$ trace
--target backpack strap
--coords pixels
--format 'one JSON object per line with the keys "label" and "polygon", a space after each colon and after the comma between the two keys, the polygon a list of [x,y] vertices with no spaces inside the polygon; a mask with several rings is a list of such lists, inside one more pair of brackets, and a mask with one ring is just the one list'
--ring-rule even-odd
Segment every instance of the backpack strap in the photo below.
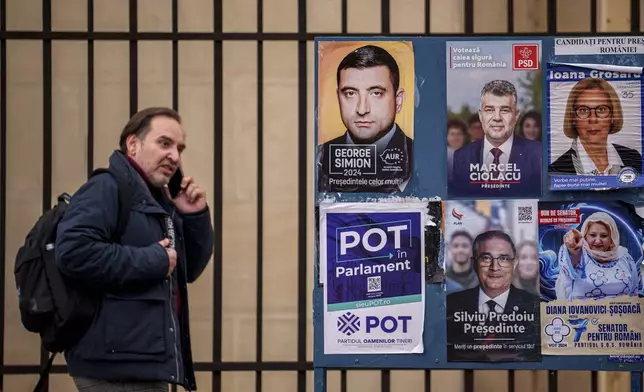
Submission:
{"label": "backpack strap", "polygon": [[116,180],[118,188],[118,213],[117,228],[112,237],[114,241],[119,242],[126,228],[130,214],[130,209],[132,202],[132,194],[129,182],[125,179],[123,175],[109,168],[98,168],[93,171],[90,177],[103,173],[109,173]]}
{"label": "backpack strap", "polygon": [[40,372],[40,376],[39,380],[34,389],[33,392],[42,392],[44,386],[45,378],[49,375],[55,356],[56,358],[57,352],[55,352],[50,355],[48,362],[45,365],[41,370]]}

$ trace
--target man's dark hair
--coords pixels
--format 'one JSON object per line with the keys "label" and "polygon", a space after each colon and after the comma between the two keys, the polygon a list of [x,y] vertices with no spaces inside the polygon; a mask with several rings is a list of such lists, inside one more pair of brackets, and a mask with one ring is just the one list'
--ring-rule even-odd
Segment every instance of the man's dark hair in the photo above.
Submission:
{"label": "man's dark hair", "polygon": [[460,236],[468,239],[471,244],[473,240],[472,237],[467,231],[463,230],[458,230],[454,232],[453,232],[450,238],[450,242],[454,241],[455,238]]}
{"label": "man's dark hair", "polygon": [[121,133],[119,143],[121,152],[126,153],[127,149],[126,140],[130,135],[135,135],[142,140],[150,129],[150,125],[153,118],[159,116],[163,116],[171,118],[181,123],[181,118],[179,114],[171,108],[161,107],[148,107],[150,108],[143,109],[132,116],[123,129]]}
{"label": "man's dark hair", "polygon": [[470,126],[475,123],[481,123],[478,113],[473,113],[468,119],[468,126]]}
{"label": "man's dark hair", "polygon": [[500,230],[490,230],[482,233],[477,236],[472,244],[472,256],[476,261],[477,255],[477,249],[480,244],[494,238],[498,238],[503,240],[507,242],[511,245],[513,256],[516,257],[516,249],[515,245],[510,236],[506,233]]}
{"label": "man's dark hair", "polygon": [[385,66],[389,69],[394,92],[398,90],[400,81],[399,68],[397,63],[391,54],[384,49],[380,47],[372,45],[367,45],[354,50],[349,53],[340,63],[337,70],[337,83],[339,86],[341,71],[350,68],[364,69],[379,66]]}
{"label": "man's dark hair", "polygon": [[452,128],[456,128],[460,130],[463,134],[463,136],[467,136],[468,132],[468,126],[466,122],[459,118],[449,118],[447,121],[447,126],[446,130],[448,131]]}
{"label": "man's dark hair", "polygon": [[488,93],[497,96],[512,96],[516,104],[518,101],[517,92],[515,86],[507,80],[492,80],[485,84],[481,91],[481,97]]}

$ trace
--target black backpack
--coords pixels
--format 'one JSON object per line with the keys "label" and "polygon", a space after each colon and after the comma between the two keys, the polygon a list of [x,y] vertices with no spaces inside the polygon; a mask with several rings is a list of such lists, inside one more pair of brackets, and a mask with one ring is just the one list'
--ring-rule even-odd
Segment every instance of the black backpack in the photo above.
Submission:
{"label": "black backpack", "polygon": [[[97,307],[97,296],[79,282],[61,273],[56,264],[54,244],[58,225],[68,206],[71,196],[66,192],[57,197],[57,204],[41,216],[26,236],[24,244],[19,248],[15,261],[14,273],[18,299],[18,305],[22,324],[26,330],[40,335],[43,348],[52,353],[46,366],[41,370],[40,379],[34,391],[38,391],[42,387],[43,379],[49,372],[55,356],[73,346],[83,335],[92,323]],[[109,169],[96,169],[90,176],[108,172],[116,179],[119,191],[119,212],[117,229],[112,240],[119,243],[128,221],[132,196],[128,182],[117,173]]]}

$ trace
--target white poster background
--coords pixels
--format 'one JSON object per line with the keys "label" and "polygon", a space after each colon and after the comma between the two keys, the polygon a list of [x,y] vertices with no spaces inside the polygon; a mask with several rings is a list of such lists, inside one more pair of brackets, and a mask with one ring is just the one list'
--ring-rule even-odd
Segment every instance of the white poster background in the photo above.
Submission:
{"label": "white poster background", "polygon": [[[608,136],[608,143],[614,143],[626,146],[642,153],[641,92],[641,80],[624,80],[616,81],[606,80],[615,89],[621,103],[624,121],[620,132]],[[563,133],[563,123],[567,100],[572,89],[579,80],[563,81],[548,81],[550,106],[549,110],[550,124],[550,149],[549,164],[555,161],[563,154],[570,149],[573,141]],[[608,71],[641,74],[643,69],[639,67],[620,66],[595,64],[556,63],[564,65]]]}

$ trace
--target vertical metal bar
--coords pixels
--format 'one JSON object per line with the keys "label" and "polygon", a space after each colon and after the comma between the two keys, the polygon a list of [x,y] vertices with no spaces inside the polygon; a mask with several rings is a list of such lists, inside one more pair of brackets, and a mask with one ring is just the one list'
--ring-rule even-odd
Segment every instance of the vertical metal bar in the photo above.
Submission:
{"label": "vertical metal bar", "polygon": [[634,371],[630,372],[631,378],[631,389],[630,387],[631,392],[640,392],[644,391],[642,383],[643,376],[642,372],[638,372]]}
{"label": "vertical metal bar", "polygon": [[[431,35],[431,0],[424,0],[424,27],[425,35]],[[431,392],[431,370],[427,369],[424,372],[424,388],[425,392]]]}
{"label": "vertical metal bar", "polygon": [[381,0],[381,33],[386,34],[390,33],[390,0]]}
{"label": "vertical metal bar", "polygon": [[341,25],[342,33],[345,34],[348,32],[348,0],[342,0],[341,3]]}
{"label": "vertical metal bar", "polygon": [[[0,43],[0,282],[5,282],[6,224],[6,207],[7,203],[6,199],[7,163],[7,122],[6,117],[7,113],[6,66],[6,49],[7,41],[3,37]],[[0,290],[0,369],[4,369],[5,308],[5,290]],[[0,0],[0,32],[3,36],[6,31],[6,0]],[[0,374],[0,391],[4,390],[4,370]]]}
{"label": "vertical metal bar", "polygon": [[178,0],[172,0],[171,6],[172,22],[172,33],[173,37],[172,42],[172,107],[175,111],[179,112],[179,93],[178,70],[179,66],[178,45]]}
{"label": "vertical metal bar", "polygon": [[631,13],[630,17],[631,23],[631,32],[638,32],[638,34],[641,30],[640,23],[640,1],[642,0],[631,0]]}
{"label": "vertical metal bar", "polygon": [[[52,161],[52,58],[51,39],[49,38],[51,31],[51,0],[43,0],[42,5],[42,20],[43,32],[45,36],[42,43],[43,57],[43,138],[42,174],[43,176],[42,203],[42,211],[43,213],[51,208],[52,190],[52,173],[51,169]],[[41,344],[41,349],[40,362],[41,366],[45,366],[49,358],[49,353]],[[47,392],[49,389],[49,376],[44,377],[42,392]]]}
{"label": "vertical metal bar", "polygon": [[130,96],[130,117],[137,112],[138,104],[138,44],[136,35],[138,28],[138,4],[137,0],[129,0],[129,21],[130,37],[129,68],[130,90],[129,92]]}
{"label": "vertical metal bar", "polygon": [[549,34],[554,35],[557,33],[557,0],[547,0],[547,28]]}
{"label": "vertical metal bar", "polygon": [[[221,364],[222,354],[222,285],[223,281],[222,276],[223,271],[222,260],[222,209],[223,149],[223,59],[223,44],[221,40],[214,40],[213,66],[214,78],[214,144],[213,148],[214,158],[214,235],[213,282],[213,347],[212,357],[213,363]],[[223,30],[222,0],[215,0],[213,10],[214,32],[220,34]],[[221,392],[221,370],[217,370],[213,365],[212,372],[212,392]]]}
{"label": "vertical metal bar", "polygon": [[[89,37],[87,44],[87,143],[86,147],[87,151],[87,165],[86,169],[88,179],[94,168],[94,91],[94,40]],[[94,30],[94,0],[87,0],[87,31],[91,34]]]}
{"label": "vertical metal bar", "polygon": [[597,0],[590,0],[590,29],[592,33],[598,32],[597,31],[597,16],[598,18],[597,9]]}
{"label": "vertical metal bar", "polygon": [[515,390],[515,375],[514,370],[509,370],[508,373],[508,392],[514,392]]}
{"label": "vertical metal bar", "polygon": [[510,34],[514,33],[514,0],[507,0],[507,32]]}
{"label": "vertical metal bar", "polygon": [[431,33],[431,0],[425,0],[424,4],[425,6],[425,22],[424,24],[425,34],[428,35]]}
{"label": "vertical metal bar", "polygon": [[[346,34],[348,31],[348,0],[341,0],[341,24],[342,34]],[[343,367],[340,371],[340,392],[347,392],[347,369]]]}
{"label": "vertical metal bar", "polygon": [[591,374],[591,392],[598,392],[598,372],[596,371],[592,371]]}
{"label": "vertical metal bar", "polygon": [[464,372],[464,392],[474,392],[474,371],[470,369],[466,369]]}
{"label": "vertical metal bar", "polygon": [[[256,318],[256,362],[261,364],[263,356],[263,158],[263,68],[263,41],[258,38],[257,45],[257,231],[256,235],[257,247],[257,273],[256,296],[256,305],[257,309]],[[263,0],[257,0],[257,31],[260,35],[263,31]],[[256,392],[262,392],[262,373],[260,369],[255,372],[255,388]]]}
{"label": "vertical metal bar", "polygon": [[[381,34],[385,35],[390,33],[390,0],[381,0]],[[384,368],[381,372],[381,392],[390,392],[390,370]]]}
{"label": "vertical metal bar", "polygon": [[[547,30],[550,35],[555,35],[557,32],[557,0],[547,0]],[[552,370],[548,372],[548,392],[557,392],[558,387],[557,376],[557,370]]]}
{"label": "vertical metal bar", "polygon": [[558,392],[558,388],[557,371],[553,370],[552,370],[548,372],[548,392]]}
{"label": "vertical metal bar", "polygon": [[388,369],[381,371],[381,392],[391,392],[391,371]]}
{"label": "vertical metal bar", "polygon": [[[308,176],[307,153],[309,149],[307,138],[307,114],[308,110],[307,101],[307,0],[298,0],[298,98],[298,235],[298,294],[297,357],[298,363],[302,364],[306,363],[307,331],[307,304],[309,297],[307,293],[307,257],[308,249],[307,245],[308,233],[307,213],[308,209],[307,198],[307,186]],[[306,392],[306,370],[297,370],[297,392]]]}
{"label": "vertical metal bar", "polygon": [[[179,69],[178,42],[178,0],[171,0],[171,20],[172,42],[172,69],[171,73],[172,83],[172,109],[179,112]],[[172,384],[171,388],[171,392],[178,392],[178,387],[176,384]]]}
{"label": "vertical metal bar", "polygon": [[472,35],[474,32],[474,4],[473,0],[464,0],[464,13],[465,35]]}

